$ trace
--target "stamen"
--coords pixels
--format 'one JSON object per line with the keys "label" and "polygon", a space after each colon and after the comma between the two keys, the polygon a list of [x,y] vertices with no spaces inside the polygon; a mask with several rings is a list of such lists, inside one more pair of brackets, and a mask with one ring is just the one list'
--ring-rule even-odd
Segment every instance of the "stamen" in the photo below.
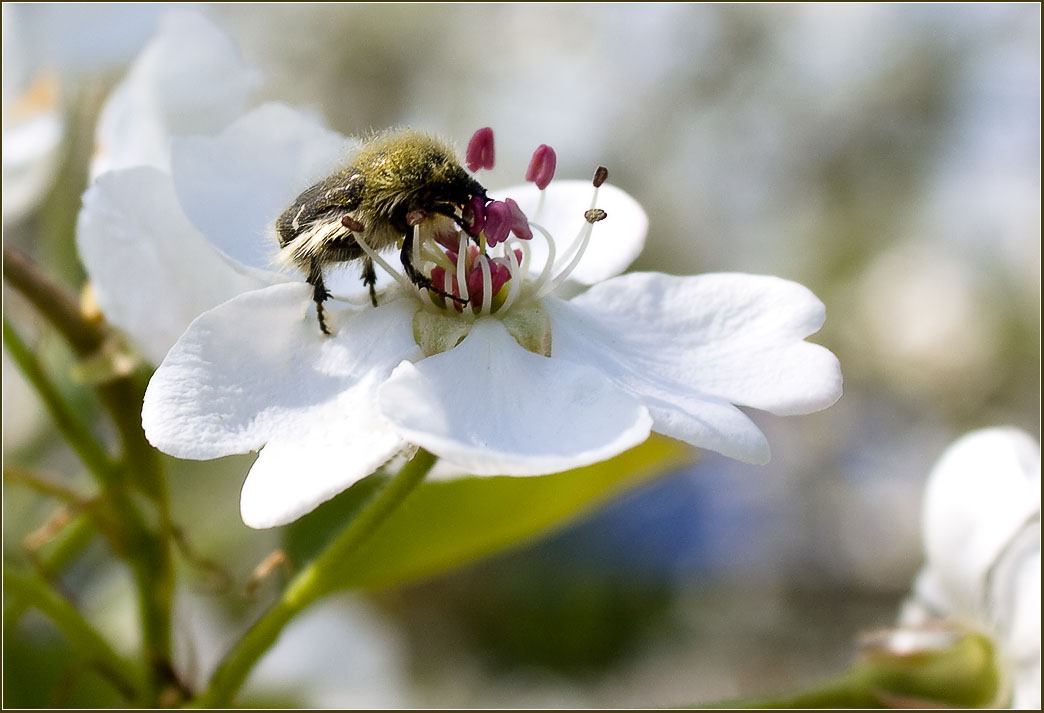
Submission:
{"label": "stamen", "polygon": [[459,248],[457,255],[457,262],[456,279],[459,295],[463,300],[468,301],[469,297],[467,286],[466,258],[469,239],[467,235],[462,233],[460,237]]}
{"label": "stamen", "polygon": [[541,144],[534,152],[525,177],[525,181],[534,182],[542,192],[547,186],[553,177],[556,166],[556,155],[553,149],[545,144]]}
{"label": "stamen", "polygon": [[608,177],[608,171],[604,166],[600,166],[596,169],[592,183],[595,189],[593,193],[590,209],[585,212],[585,223],[576,241],[574,241],[575,251],[566,267],[561,270],[556,277],[545,284],[541,284],[537,294],[538,298],[546,295],[560,286],[579,263],[589,243],[594,224],[608,216],[605,211],[595,208],[600,187]]}
{"label": "stamen", "polygon": [[466,162],[469,169],[473,173],[483,168],[488,170],[493,168],[495,155],[493,131],[489,126],[476,131],[469,142],[466,153]]}
{"label": "stamen", "polygon": [[[414,239],[412,245],[412,258],[413,264],[417,270],[421,270],[422,261],[421,258],[421,251],[422,243],[426,242],[427,238],[420,235],[421,231],[418,227],[413,227]],[[409,214],[406,219],[409,220]]]}
{"label": "stamen", "polygon": [[489,314],[491,310],[492,299],[493,295],[492,284],[492,278],[488,256],[482,255],[479,260],[479,265],[481,269],[483,294],[482,297],[482,304],[480,314]]}
{"label": "stamen", "polygon": [[365,227],[363,223],[349,215],[346,215],[341,217],[341,222],[343,226],[356,233],[365,231]]}
{"label": "stamen", "polygon": [[511,229],[513,218],[511,208],[503,201],[492,201],[486,208],[486,221],[483,233],[485,234],[487,242],[491,247],[506,240]]}
{"label": "stamen", "polygon": [[[426,242],[422,249],[422,258],[437,265],[448,271],[453,271],[455,268],[454,262],[448,257],[447,253],[432,247],[432,246]],[[456,256],[455,251],[452,255]]]}
{"label": "stamen", "polygon": [[510,225],[511,231],[518,237],[524,240],[528,240],[532,238],[532,232],[529,227],[529,223],[527,218],[514,199],[508,198],[504,201],[510,212]]}
{"label": "stamen", "polygon": [[[499,311],[504,311],[510,308],[516,300],[521,291],[523,279],[523,275],[518,257],[514,249],[504,249],[508,263],[510,285],[508,294]],[[505,244],[505,248],[511,247]]]}
{"label": "stamen", "polygon": [[532,258],[530,242],[528,241],[524,241],[518,244],[518,245],[522,252],[522,256],[519,262],[521,271],[523,275],[527,274],[531,264]]}
{"label": "stamen", "polygon": [[536,223],[530,223],[530,227],[534,229],[542,235],[546,240],[548,248],[548,255],[542,271],[540,275],[534,282],[534,288],[538,297],[542,296],[547,293],[543,291],[550,276],[556,256],[556,250],[554,241],[552,237],[546,229]]}
{"label": "stamen", "polygon": [[360,233],[354,236],[356,242],[363,250],[370,259],[381,267],[403,287],[407,290],[413,290],[414,288],[411,282],[403,275],[393,268],[375,251],[370,247]]}
{"label": "stamen", "polygon": [[483,230],[486,220],[486,201],[480,196],[474,196],[470,202],[465,205],[465,209],[462,213],[462,219],[468,223],[468,228],[471,235],[477,235]]}

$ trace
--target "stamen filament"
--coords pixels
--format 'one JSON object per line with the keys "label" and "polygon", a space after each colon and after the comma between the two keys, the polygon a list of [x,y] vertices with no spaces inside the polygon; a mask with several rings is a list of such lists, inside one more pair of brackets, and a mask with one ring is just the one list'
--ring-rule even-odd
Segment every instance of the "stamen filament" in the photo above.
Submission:
{"label": "stamen filament", "polygon": [[460,238],[457,260],[456,279],[458,287],[459,295],[465,301],[470,300],[469,296],[467,284],[466,260],[468,244],[468,236],[462,232]]}
{"label": "stamen filament", "polygon": [[417,270],[421,270],[422,261],[421,258],[421,250],[422,244],[426,242],[428,238],[421,238],[421,231],[419,226],[415,226],[411,229],[414,231],[414,239],[412,245],[412,258],[414,266]]}
{"label": "stamen filament", "polygon": [[454,271],[456,266],[451,262],[443,251],[433,248],[430,244],[426,242],[422,250],[422,254],[423,258],[444,268],[448,273]]}
{"label": "stamen filament", "polygon": [[483,296],[480,314],[489,314],[491,311],[492,297],[492,276],[488,256],[482,255],[479,259],[479,263],[482,274]]}
{"label": "stamen filament", "polygon": [[[511,276],[509,290],[508,294],[498,311],[505,311],[511,307],[516,300],[521,291],[523,279],[523,272],[515,254],[513,247],[505,243],[505,254],[508,260],[509,271]],[[523,247],[523,259],[525,259],[525,247]]]}
{"label": "stamen filament", "polygon": [[[585,220],[584,226],[571,248],[575,248],[575,252],[566,266],[551,280],[546,284],[542,284],[537,293],[537,297],[543,297],[559,287],[578,265],[589,243],[593,229],[594,223]],[[600,186],[595,185],[589,210],[595,210]]]}
{"label": "stamen filament", "polygon": [[403,275],[394,269],[375,251],[366,243],[361,234],[355,234],[354,238],[358,245],[363,249],[367,256],[382,268],[392,277],[405,289],[409,291],[415,290],[412,283]]}
{"label": "stamen filament", "polygon": [[530,241],[522,241],[521,243],[517,243],[522,251],[522,259],[520,263],[520,272],[524,275],[528,274],[528,271],[531,264],[532,256],[531,252]]}
{"label": "stamen filament", "polygon": [[452,288],[451,275],[451,270],[446,270],[443,275],[443,284],[442,288],[444,292],[451,293]]}
{"label": "stamen filament", "polygon": [[579,246],[568,265],[559,272],[558,275],[540,288],[537,293],[537,297],[543,297],[559,287],[578,265],[586,249],[593,231],[593,223],[585,222],[585,226],[578,237],[578,244]]}
{"label": "stamen filament", "polygon": [[530,222],[530,226],[542,235],[546,240],[548,247],[548,255],[543,269],[540,275],[534,282],[534,288],[538,297],[544,295],[543,287],[548,280],[554,264],[556,254],[556,250],[554,240],[547,230],[538,224]]}

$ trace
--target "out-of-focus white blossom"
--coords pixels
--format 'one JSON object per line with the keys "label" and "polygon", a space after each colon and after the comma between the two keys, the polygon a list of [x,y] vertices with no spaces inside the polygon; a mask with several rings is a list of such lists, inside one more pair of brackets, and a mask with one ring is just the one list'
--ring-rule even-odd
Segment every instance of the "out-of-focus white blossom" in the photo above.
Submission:
{"label": "out-of-focus white blossom", "polygon": [[945,619],[990,636],[996,644],[1012,708],[1040,708],[1041,571],[1040,546],[1040,446],[1031,436],[1015,428],[993,428],[970,433],[953,444],[934,467],[925,490],[923,529],[926,564],[916,580],[913,595],[904,608],[900,623],[908,627]]}

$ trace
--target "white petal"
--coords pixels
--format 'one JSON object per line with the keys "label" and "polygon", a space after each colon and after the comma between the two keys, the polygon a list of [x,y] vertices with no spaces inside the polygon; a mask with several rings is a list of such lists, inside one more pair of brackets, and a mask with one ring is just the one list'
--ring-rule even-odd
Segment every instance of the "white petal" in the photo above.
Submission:
{"label": "white petal", "polygon": [[275,260],[279,247],[274,228],[275,221],[303,190],[332,172],[345,161],[350,145],[344,137],[325,128],[316,120],[281,104],[266,104],[245,115],[215,137],[176,138],[172,144],[172,172],[177,193],[188,217],[207,238],[233,259],[250,268],[265,271],[278,269]]}
{"label": "white petal", "polygon": [[406,439],[444,458],[464,472],[485,475],[532,475],[556,472],[604,460],[646,440],[652,422],[645,408],[589,367],[536,355],[521,348],[496,318],[477,319],[469,335],[456,348],[415,363],[401,363],[378,393],[380,409]]}
{"label": "white petal", "polygon": [[[403,300],[352,311],[328,301],[328,317],[335,335],[324,338],[318,327],[307,283],[291,283],[246,293],[200,316],[171,350],[151,380],[145,398],[142,418],[147,438],[160,450],[182,458],[205,459],[255,450],[274,439],[284,442],[307,441],[328,422],[341,434],[353,418],[378,418],[373,402],[373,390],[401,359],[420,356],[412,335],[412,315],[417,303]],[[357,457],[369,458],[363,447]]]}
{"label": "white petal", "polygon": [[679,277],[653,273],[633,273],[598,284],[553,313],[564,323],[571,320],[571,332],[586,337],[567,346],[586,362],[594,359],[605,366],[608,374],[638,393],[690,394],[698,399],[708,395],[782,415],[805,414],[828,407],[840,397],[842,381],[838,359],[824,347],[802,341],[820,328],[825,317],[824,305],[804,286],[775,277],[740,274],[711,274],[692,277]]}
{"label": "white petal", "polygon": [[197,316],[240,293],[263,286],[264,282],[237,274],[190,223],[179,206],[169,176],[154,168],[141,167],[108,173],[93,184],[84,195],[76,229],[79,252],[91,280],[99,306],[110,321],[127,332],[145,355],[157,364]]}
{"label": "white petal", "polygon": [[[146,43],[156,30],[160,14],[171,11],[168,3],[18,3],[16,16],[19,20],[17,31],[34,52],[34,60],[38,63],[51,65],[63,76],[80,82],[86,77],[97,77],[127,63]],[[8,16],[4,16],[4,28],[8,26]]]}
{"label": "white petal", "polygon": [[241,512],[244,523],[251,527],[261,529],[283,525],[295,520],[374,472],[407,445],[379,414],[375,404],[375,389],[371,383],[364,389],[355,389],[352,395],[358,402],[343,398],[336,401],[338,409],[325,409],[331,413],[311,414],[309,419],[315,430],[302,438],[275,438],[262,448],[245,481],[241,495]]}
{"label": "white petal", "polygon": [[[590,244],[569,279],[585,285],[590,285],[620,274],[637,258],[643,248],[648,226],[648,218],[638,202],[622,190],[610,184],[602,184],[596,206],[606,211],[608,217],[594,226]],[[556,242],[556,274],[567,264],[572,254],[570,249],[587,223],[583,214],[589,209],[594,190],[590,181],[553,180],[546,189],[543,208],[538,211],[540,190],[530,183],[490,192],[500,198],[513,197],[529,219],[548,230]],[[533,257],[530,269],[531,274],[539,274],[547,259],[547,242],[535,232],[530,244]]]}
{"label": "white petal", "polygon": [[1014,685],[1012,707],[1020,709],[1039,709],[1041,704],[1040,694],[1041,604],[1041,570],[1040,531],[1038,522],[1033,549],[1020,558],[1009,584],[1013,596],[1006,602],[1009,608],[1000,635],[1003,653],[1013,672]]}
{"label": "white petal", "polygon": [[1012,708],[1032,710],[1041,708],[1041,559],[1039,547],[1039,527],[1037,537],[1037,549],[1026,558],[1019,570],[1013,586],[1017,594],[1012,603],[1011,627],[1004,638],[1004,652],[1013,670],[1014,687]]}
{"label": "white petal", "polygon": [[758,427],[743,412],[727,401],[708,395],[686,398],[676,394],[671,401],[645,394],[639,399],[648,409],[654,420],[653,430],[701,448],[708,449],[744,462],[761,465],[769,462],[771,453],[768,441]]}
{"label": "white petal", "polygon": [[923,519],[925,548],[929,566],[949,599],[953,611],[985,622],[987,576],[1018,532],[1035,519],[1040,520],[1040,447],[1032,437],[1014,428],[995,428],[971,433],[954,443],[943,455],[933,470],[926,487]]}
{"label": "white petal", "polygon": [[96,134],[96,149],[91,165],[91,174],[95,177],[108,170],[141,165],[169,169],[171,136],[215,133],[245,111],[250,94],[259,81],[259,74],[244,64],[228,37],[201,14],[193,12],[175,12],[164,17],[159,32],[137,59],[126,77],[109,97],[101,113]]}
{"label": "white petal", "polygon": [[[62,140],[65,130],[65,120],[60,107],[59,87],[56,78],[48,74],[40,74],[29,86],[19,87],[19,95],[10,97],[5,95],[17,85],[14,77],[8,77],[7,30],[8,6],[4,4],[4,81],[2,183],[3,193],[2,210],[5,221],[20,219],[34,209],[50,187],[58,171]],[[15,75],[17,70],[13,67],[9,70]]]}

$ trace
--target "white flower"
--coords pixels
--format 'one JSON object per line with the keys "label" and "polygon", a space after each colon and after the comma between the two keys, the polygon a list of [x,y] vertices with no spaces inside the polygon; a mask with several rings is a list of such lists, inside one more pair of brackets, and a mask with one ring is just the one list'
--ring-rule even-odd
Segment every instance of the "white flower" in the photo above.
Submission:
{"label": "white flower", "polygon": [[216,133],[244,113],[250,105],[249,98],[261,80],[258,72],[245,64],[231,41],[220,29],[198,12],[178,11],[164,15],[158,32],[135,60],[128,73],[107,99],[100,115],[95,137],[96,144],[90,167],[92,179],[108,171],[139,166],[152,166],[169,171],[170,142],[173,137]]}
{"label": "white flower", "polygon": [[[69,99],[73,99],[97,77],[129,61],[154,32],[159,16],[168,9],[160,4],[115,4],[5,3],[3,9],[3,210],[5,219],[20,218],[36,207],[57,174],[65,137]],[[182,32],[181,55],[167,65],[169,74],[188,75],[179,66],[201,45]],[[196,94],[210,82],[205,76],[189,85]],[[135,131],[127,124],[117,127],[122,132]],[[128,136],[122,135],[119,143],[126,145]]]}
{"label": "white flower", "polygon": [[[163,293],[174,302],[185,302],[184,293],[219,290],[211,275],[192,276],[195,265],[230,264],[241,278],[266,283],[202,314],[171,349],[150,383],[142,415],[147,435],[155,446],[177,457],[201,459],[261,450],[242,490],[244,522],[261,528],[290,522],[414,445],[426,448],[463,473],[524,475],[550,473],[601,461],[639,443],[653,430],[751,462],[764,463],[770,455],[766,439],[736,404],[783,414],[807,413],[827,407],[841,395],[841,376],[836,358],[827,349],[802,341],[824,322],[824,306],[805,288],[778,278],[736,274],[678,277],[656,274],[618,275],[639,251],[646,231],[646,216],[629,195],[605,184],[596,203],[610,217],[594,226],[584,218],[594,192],[589,183],[556,180],[543,193],[530,186],[501,193],[518,200],[539,236],[530,242],[508,239],[494,262],[464,250],[459,265],[444,255],[419,265],[456,292],[473,279],[471,301],[462,313],[440,298],[431,299],[402,278],[381,290],[379,308],[369,306],[355,272],[335,294],[359,293],[359,298],[325,303],[332,336],[321,334],[303,276],[276,272],[275,218],[309,185],[333,170],[345,155],[345,141],[276,104],[247,114],[217,136],[174,140],[171,171],[179,208],[213,247],[204,260],[204,241],[191,230],[193,250],[183,257],[175,247],[148,268],[182,276]],[[147,277],[134,286],[111,279],[106,289],[130,304],[139,325],[149,320]],[[579,251],[557,245],[557,259],[545,267],[539,235],[566,235],[579,229]],[[417,247],[431,257],[447,237],[426,227]],[[128,262],[156,249],[151,231],[138,249],[126,242]],[[126,207],[116,185],[108,196],[118,213]],[[606,280],[569,300],[563,297],[598,280]],[[105,234],[107,218],[99,215],[93,230]],[[469,279],[453,281],[454,265]]]}
{"label": "white flower", "polygon": [[1040,709],[1041,560],[1040,555],[1040,446],[1031,436],[1015,428],[994,428],[969,433],[949,447],[931,473],[925,491],[923,527],[926,564],[916,580],[913,596],[904,608],[901,624],[916,627],[938,619],[947,619],[990,636],[996,643],[1014,708]]}
{"label": "white flower", "polygon": [[[173,138],[185,134],[215,134],[247,109],[249,92],[258,80],[256,72],[242,63],[228,38],[200,14],[177,11],[164,17],[159,33],[146,47],[102,108],[91,167],[94,182],[85,194],[77,228],[78,251],[90,277],[99,306],[111,322],[126,331],[146,357],[157,364],[196,316],[242,292],[268,284],[268,280],[241,274],[206,241],[186,217],[175,192],[170,169],[170,145]],[[282,143],[288,152],[296,150],[293,131]]]}
{"label": "white flower", "polygon": [[57,75],[52,71],[36,66],[25,36],[25,21],[13,6],[5,3],[3,7],[3,93],[2,106],[3,155],[2,159],[3,219],[14,220],[23,217],[32,210],[52,183],[58,168],[59,151],[64,131],[64,118],[60,101],[60,87]]}

